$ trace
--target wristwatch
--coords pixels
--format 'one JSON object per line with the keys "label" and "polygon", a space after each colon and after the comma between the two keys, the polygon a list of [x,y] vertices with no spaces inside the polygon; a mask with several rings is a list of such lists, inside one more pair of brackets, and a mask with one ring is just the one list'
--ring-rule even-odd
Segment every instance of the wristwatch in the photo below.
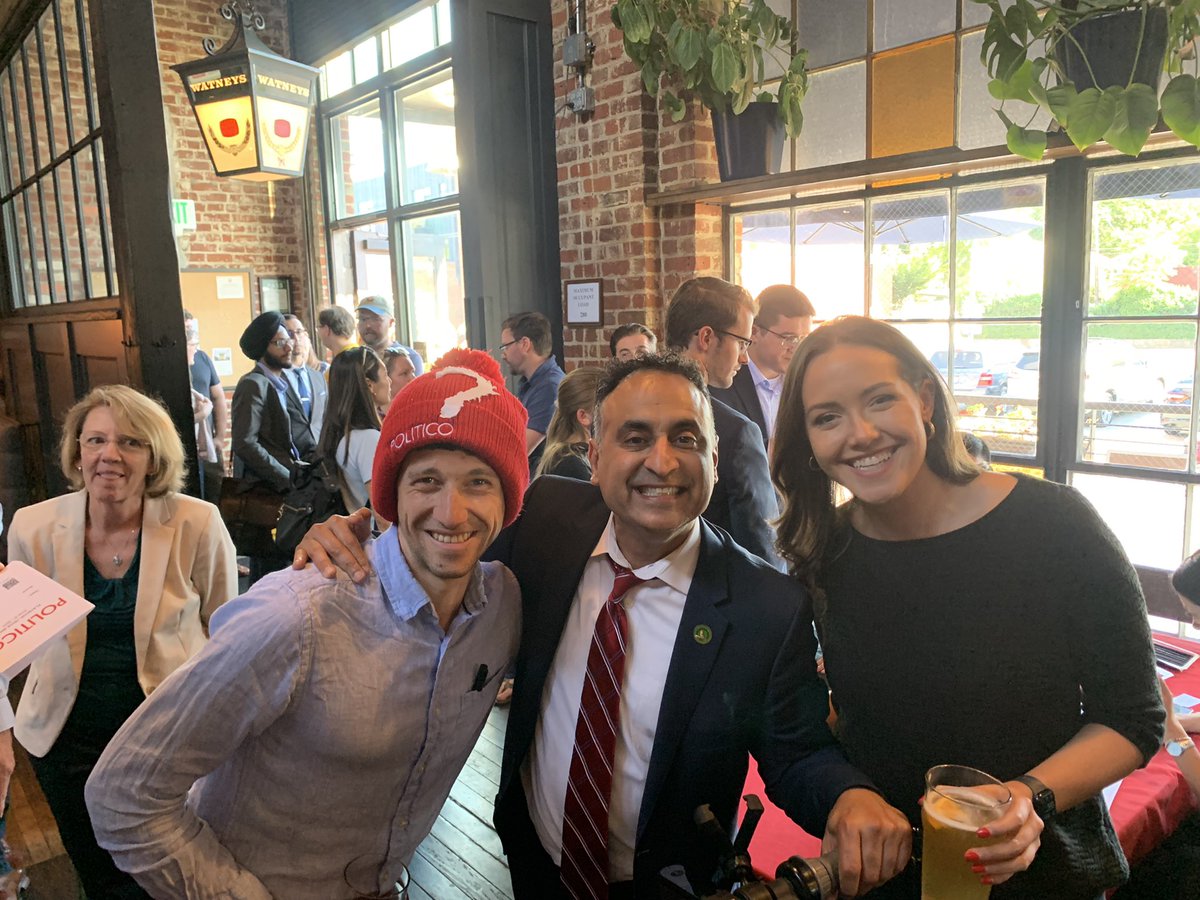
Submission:
{"label": "wristwatch", "polygon": [[1195,743],[1189,736],[1180,741],[1171,740],[1166,743],[1166,749],[1169,755],[1176,758],[1180,757],[1189,748],[1195,747]]}
{"label": "wristwatch", "polygon": [[1024,784],[1032,791],[1032,803],[1034,810],[1041,819],[1046,820],[1052,818],[1056,813],[1056,802],[1054,792],[1036,777],[1026,774],[1013,779]]}

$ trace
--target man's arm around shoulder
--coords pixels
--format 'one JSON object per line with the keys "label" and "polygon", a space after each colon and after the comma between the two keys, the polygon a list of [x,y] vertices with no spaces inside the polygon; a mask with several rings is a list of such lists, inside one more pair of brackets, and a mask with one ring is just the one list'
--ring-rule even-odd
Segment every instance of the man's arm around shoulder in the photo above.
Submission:
{"label": "man's arm around shoulder", "polygon": [[206,822],[187,805],[188,793],[196,781],[221,766],[248,738],[263,731],[286,710],[295,687],[307,677],[312,647],[311,608],[279,579],[272,579],[219,609],[212,618],[213,637],[198,655],[167,679],[125,723],[107,747],[87,782],[86,799],[98,843],[112,854],[114,861],[154,896],[194,900],[235,897],[239,900],[270,900],[271,895],[255,875],[239,865]]}

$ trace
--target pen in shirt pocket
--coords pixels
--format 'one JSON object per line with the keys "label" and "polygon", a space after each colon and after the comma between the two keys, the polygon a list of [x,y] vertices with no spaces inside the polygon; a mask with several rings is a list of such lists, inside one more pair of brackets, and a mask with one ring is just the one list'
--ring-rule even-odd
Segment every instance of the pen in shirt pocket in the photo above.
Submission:
{"label": "pen in shirt pocket", "polygon": [[481,691],[487,682],[488,674],[488,666],[485,664],[480,664],[477,670],[471,689],[472,693]]}

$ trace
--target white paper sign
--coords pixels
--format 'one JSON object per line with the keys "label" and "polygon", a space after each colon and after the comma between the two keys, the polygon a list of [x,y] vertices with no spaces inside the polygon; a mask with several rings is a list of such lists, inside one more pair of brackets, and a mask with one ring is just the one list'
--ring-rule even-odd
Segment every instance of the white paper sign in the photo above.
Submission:
{"label": "white paper sign", "polygon": [[219,376],[228,377],[233,375],[232,350],[228,347],[213,347],[211,357],[215,371]]}
{"label": "white paper sign", "polygon": [[601,306],[602,289],[600,281],[583,281],[566,284],[567,322],[574,324],[600,324],[602,315]]}
{"label": "white paper sign", "polygon": [[95,608],[91,603],[22,562],[13,562],[0,572],[0,669],[9,680],[27,667],[49,643],[67,632]]}
{"label": "white paper sign", "polygon": [[240,275],[217,275],[216,280],[216,299],[221,300],[236,300],[245,299],[244,278]]}

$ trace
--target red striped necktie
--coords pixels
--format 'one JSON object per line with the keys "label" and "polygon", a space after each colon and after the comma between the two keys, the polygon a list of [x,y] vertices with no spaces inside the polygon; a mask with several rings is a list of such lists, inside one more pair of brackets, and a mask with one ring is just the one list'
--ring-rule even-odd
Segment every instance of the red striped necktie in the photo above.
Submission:
{"label": "red striped necktie", "polygon": [[609,811],[616,737],[619,726],[620,700],[624,669],[627,630],[626,613],[620,601],[630,589],[644,581],[609,557],[614,574],[614,583],[608,599],[598,614],[589,653],[581,698],[565,802],[562,841],[561,878],[568,895],[575,900],[605,900],[608,896],[608,863]]}

